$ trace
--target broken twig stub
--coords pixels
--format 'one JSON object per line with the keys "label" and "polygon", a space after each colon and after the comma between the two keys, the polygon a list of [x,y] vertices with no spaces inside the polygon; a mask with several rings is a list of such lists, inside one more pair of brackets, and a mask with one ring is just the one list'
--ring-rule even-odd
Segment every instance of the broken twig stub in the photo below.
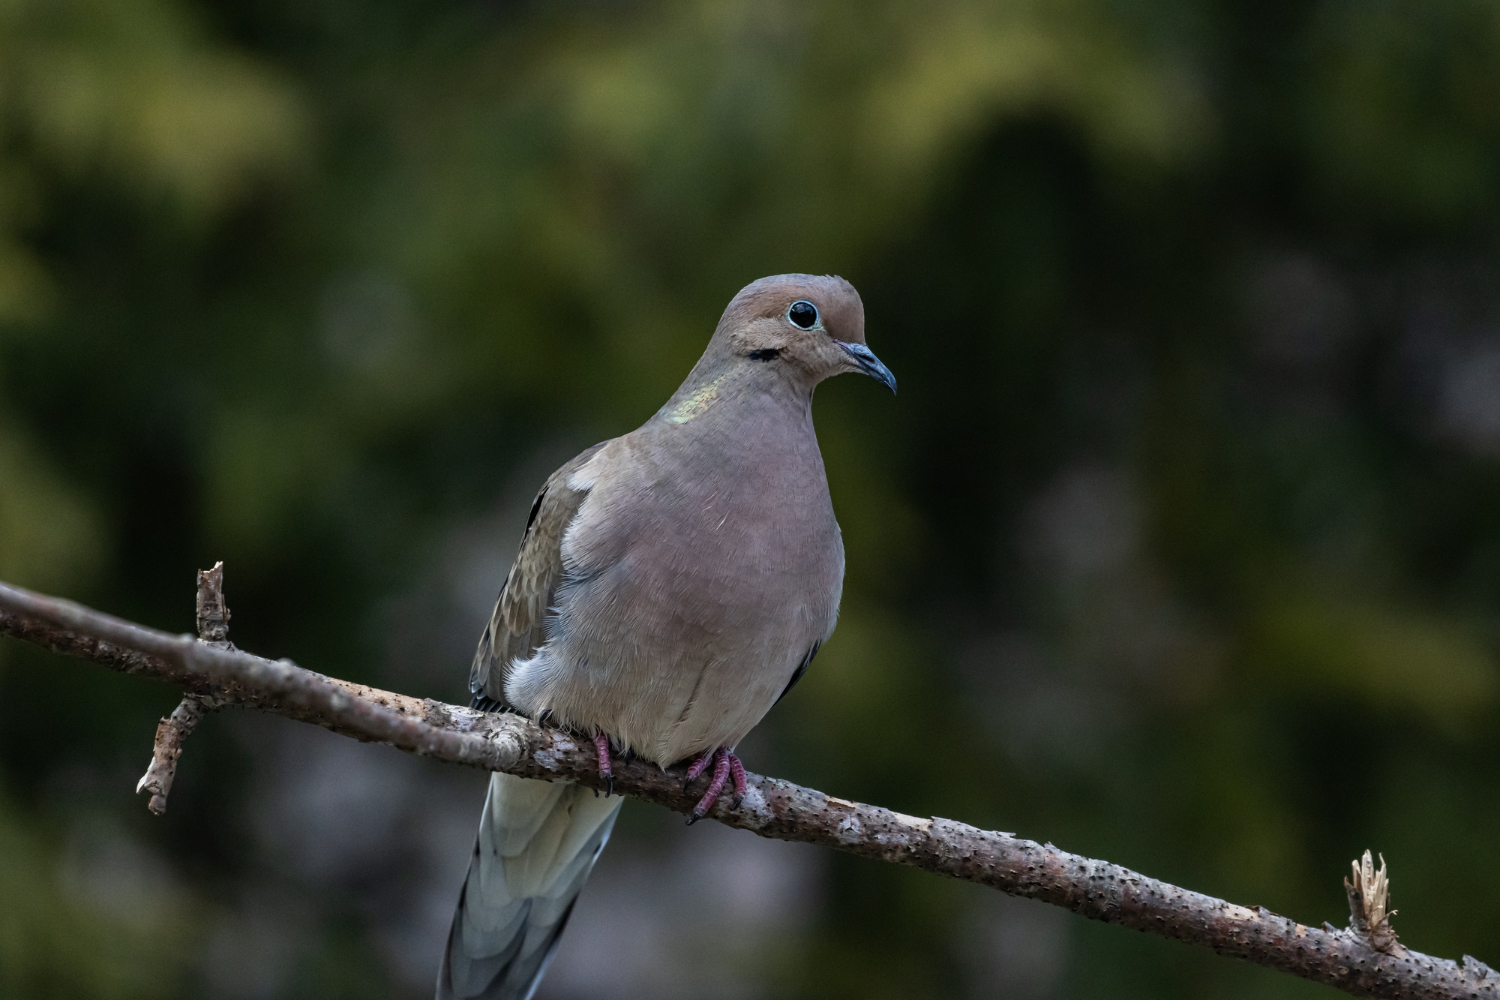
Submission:
{"label": "broken twig stub", "polygon": [[1364,939],[1372,948],[1385,954],[1398,955],[1405,953],[1390,922],[1396,911],[1390,908],[1390,890],[1386,863],[1381,855],[1379,870],[1375,868],[1371,852],[1367,849],[1360,860],[1352,862],[1352,878],[1344,881],[1350,908],[1350,931]]}
{"label": "broken twig stub", "polygon": [[[152,762],[136,787],[137,794],[150,792],[148,807],[155,815],[164,815],[175,772],[186,740],[204,716],[220,705],[215,698],[188,694],[170,715],[160,720],[154,741]],[[229,614],[223,592],[223,564],[220,560],[211,569],[199,571],[196,604],[197,635],[205,642],[221,648],[233,648],[228,641]]]}

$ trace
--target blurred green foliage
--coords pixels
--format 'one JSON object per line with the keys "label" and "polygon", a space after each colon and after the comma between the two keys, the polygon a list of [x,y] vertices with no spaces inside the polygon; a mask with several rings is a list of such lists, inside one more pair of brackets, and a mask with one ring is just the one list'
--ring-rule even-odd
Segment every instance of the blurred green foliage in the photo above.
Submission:
{"label": "blurred green foliage", "polygon": [[[71,595],[166,628],[190,628],[192,570],[225,559],[237,642],[344,676],[460,699],[468,658],[392,639],[401,600],[507,496],[527,496],[556,460],[644,420],[687,372],[732,292],[763,273],[841,272],[865,294],[871,343],[902,379],[896,402],[845,379],[821,390],[816,413],[850,561],[843,620],[806,681],[768,720],[749,763],[834,792],[1017,831],[1308,921],[1343,921],[1339,874],[1368,845],[1390,859],[1404,940],[1422,950],[1500,960],[1500,882],[1488,860],[1500,829],[1496,619],[1500,594],[1500,11],[1478,0],[932,2],[418,3],[407,0],[0,0],[0,578]],[[265,869],[243,827],[255,750],[204,727],[167,821],[150,823],[128,793],[170,693],[5,644],[0,657],[0,997],[204,996],[210,916]],[[987,896],[920,876],[834,858],[821,908],[807,931],[746,973],[769,994],[787,996],[1288,996],[1319,990],[1204,954],[1076,920],[1023,948]],[[273,912],[307,933],[288,979],[265,995],[408,996],[356,906],[318,893]],[[175,867],[168,887],[99,899],[78,888],[98,828]],[[72,736],[56,746],[53,712],[66,709]]]}
{"label": "blurred green foliage", "polygon": [[99,912],[87,898],[67,898],[71,873],[44,841],[9,809],[0,819],[0,897],[7,904],[0,911],[0,990],[4,996],[134,998],[160,995],[160,975],[181,963],[189,917],[177,899],[135,899],[131,909]]}

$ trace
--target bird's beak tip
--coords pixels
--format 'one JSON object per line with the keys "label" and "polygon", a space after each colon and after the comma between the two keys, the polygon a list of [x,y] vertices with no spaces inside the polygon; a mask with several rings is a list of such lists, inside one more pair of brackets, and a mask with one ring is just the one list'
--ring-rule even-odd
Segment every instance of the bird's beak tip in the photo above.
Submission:
{"label": "bird's beak tip", "polygon": [[859,370],[887,387],[895,395],[897,391],[897,379],[888,367],[865,345],[851,342],[841,342],[841,347],[853,359]]}

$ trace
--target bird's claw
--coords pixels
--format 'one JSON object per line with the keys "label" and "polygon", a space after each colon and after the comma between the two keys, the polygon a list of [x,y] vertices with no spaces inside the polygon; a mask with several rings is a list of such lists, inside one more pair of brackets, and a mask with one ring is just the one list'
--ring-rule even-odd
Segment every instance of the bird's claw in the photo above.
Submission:
{"label": "bird's claw", "polygon": [[601,732],[593,735],[593,741],[596,749],[600,774],[605,779],[605,797],[608,798],[614,792],[612,766],[610,755],[610,745],[608,737]]}
{"label": "bird's claw", "polygon": [[735,791],[735,805],[739,803],[746,791],[746,777],[743,765],[735,754],[721,747],[703,753],[688,769],[684,786],[684,790],[712,764],[713,769],[709,786],[688,816],[686,823],[689,827],[704,817],[717,801],[726,784],[732,780]]}
{"label": "bird's claw", "polygon": [[717,751],[710,750],[704,752],[687,770],[683,786],[685,792],[713,761]]}
{"label": "bird's claw", "polygon": [[728,753],[732,781],[735,791],[733,803],[738,808],[747,790],[747,781],[744,766],[738,757],[732,753]]}

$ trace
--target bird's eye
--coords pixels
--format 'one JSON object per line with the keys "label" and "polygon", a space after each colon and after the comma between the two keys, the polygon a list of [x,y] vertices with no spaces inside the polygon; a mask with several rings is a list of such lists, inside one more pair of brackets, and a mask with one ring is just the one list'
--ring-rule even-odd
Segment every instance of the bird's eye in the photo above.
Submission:
{"label": "bird's eye", "polygon": [[814,304],[805,300],[800,300],[793,303],[788,309],[787,318],[794,325],[803,330],[810,330],[817,326],[820,320],[819,312]]}

